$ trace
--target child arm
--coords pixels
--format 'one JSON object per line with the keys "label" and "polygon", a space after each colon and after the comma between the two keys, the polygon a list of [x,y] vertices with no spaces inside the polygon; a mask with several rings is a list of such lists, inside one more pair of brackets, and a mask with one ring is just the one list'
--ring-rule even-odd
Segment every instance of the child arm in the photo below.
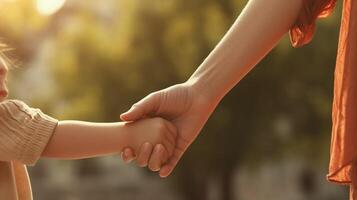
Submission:
{"label": "child arm", "polygon": [[118,123],[94,123],[78,121],[60,121],[51,139],[42,154],[42,157],[70,159],[78,159],[114,154],[119,152],[124,147],[129,144],[128,133],[125,128],[125,124],[120,122]]}
{"label": "child arm", "polygon": [[[122,122],[114,123],[95,123],[75,121],[65,121],[59,122],[55,119],[44,114],[38,109],[31,108],[21,101],[15,100],[11,100],[0,103],[0,161],[16,161],[31,166],[35,165],[40,157],[45,157],[63,159],[77,159],[119,153],[123,147],[131,147],[137,152],[140,148],[158,144],[162,144],[165,151],[163,157],[167,157],[171,155],[175,144],[176,130],[170,123],[163,119],[159,118],[145,119],[132,123],[126,123]],[[144,145],[147,141],[151,145]],[[162,163],[166,160],[162,158]]]}
{"label": "child arm", "polygon": [[147,146],[153,146],[145,144],[147,142],[153,144],[162,144],[167,152],[162,152],[164,157],[168,157],[172,152],[175,144],[176,130],[169,122],[160,118],[155,118],[151,119],[144,119],[134,123],[126,123],[122,122],[112,123],[96,123],[77,121],[60,121],[51,139],[42,154],[43,157],[66,159],[77,159],[114,154],[119,153],[126,147],[132,147],[137,153],[142,148],[147,148]]}

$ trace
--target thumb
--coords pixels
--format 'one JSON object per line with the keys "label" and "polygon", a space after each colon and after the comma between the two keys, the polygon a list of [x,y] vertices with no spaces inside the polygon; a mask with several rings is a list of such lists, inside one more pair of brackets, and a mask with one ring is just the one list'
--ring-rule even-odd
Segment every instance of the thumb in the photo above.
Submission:
{"label": "thumb", "polygon": [[123,112],[120,116],[120,119],[124,121],[135,121],[141,118],[141,110],[137,108],[138,107],[134,104],[129,110],[124,113]]}
{"label": "thumb", "polygon": [[126,121],[135,121],[145,117],[145,116],[150,115],[154,115],[156,112],[160,104],[160,94],[158,93],[152,93],[147,96],[135,104],[126,112],[120,115],[121,120]]}

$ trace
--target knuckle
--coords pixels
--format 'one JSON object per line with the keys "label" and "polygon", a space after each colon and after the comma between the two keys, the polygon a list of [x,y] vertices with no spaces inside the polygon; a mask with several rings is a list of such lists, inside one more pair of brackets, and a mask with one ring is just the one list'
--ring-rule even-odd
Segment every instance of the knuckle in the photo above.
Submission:
{"label": "knuckle", "polygon": [[158,124],[163,125],[165,124],[165,120],[163,118],[159,117],[157,117],[156,120]]}
{"label": "knuckle", "polygon": [[163,144],[166,145],[165,141],[162,145],[161,143],[156,146],[155,153],[156,155],[160,156],[164,153],[164,149]]}
{"label": "knuckle", "polygon": [[161,134],[166,132],[167,128],[165,122],[162,118],[157,118],[157,129],[160,134],[161,132]]}
{"label": "knuckle", "polygon": [[156,92],[152,92],[154,93],[149,93],[151,94],[147,95],[145,99],[147,100],[151,100],[150,101],[156,98],[157,97],[157,93]]}
{"label": "knuckle", "polygon": [[158,97],[156,96],[160,94],[160,92],[158,91],[156,91],[149,94],[149,95],[151,98],[156,97]]}
{"label": "knuckle", "polygon": [[151,98],[154,97],[155,93],[150,93],[147,97],[147,98]]}
{"label": "knuckle", "polygon": [[134,104],[133,103],[132,108],[136,108],[139,107],[140,104],[138,102]]}

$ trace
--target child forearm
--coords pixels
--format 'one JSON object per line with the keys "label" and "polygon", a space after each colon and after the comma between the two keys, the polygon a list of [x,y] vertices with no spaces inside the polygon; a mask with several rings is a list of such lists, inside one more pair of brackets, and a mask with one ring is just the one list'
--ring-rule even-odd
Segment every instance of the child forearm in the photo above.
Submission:
{"label": "child forearm", "polygon": [[43,157],[69,159],[78,159],[119,153],[127,142],[125,127],[124,123],[95,123],[76,121],[60,121],[51,139],[42,154]]}
{"label": "child forearm", "polygon": [[302,6],[303,0],[250,0],[234,24],[221,41],[191,77],[189,82],[198,87],[200,92],[213,101],[217,102],[253,68],[277,43],[282,37],[293,25],[299,13]]}

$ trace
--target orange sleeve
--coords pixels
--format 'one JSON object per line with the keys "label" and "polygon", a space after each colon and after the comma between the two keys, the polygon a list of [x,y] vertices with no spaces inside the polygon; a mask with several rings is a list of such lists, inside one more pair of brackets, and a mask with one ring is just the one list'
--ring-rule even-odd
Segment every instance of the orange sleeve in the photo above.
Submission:
{"label": "orange sleeve", "polygon": [[300,13],[295,23],[292,27],[289,32],[291,41],[293,47],[300,47],[308,43],[312,40],[315,31],[316,23],[317,18],[323,18],[329,16],[332,12],[336,4],[336,0],[303,0],[303,5],[301,9]]}

